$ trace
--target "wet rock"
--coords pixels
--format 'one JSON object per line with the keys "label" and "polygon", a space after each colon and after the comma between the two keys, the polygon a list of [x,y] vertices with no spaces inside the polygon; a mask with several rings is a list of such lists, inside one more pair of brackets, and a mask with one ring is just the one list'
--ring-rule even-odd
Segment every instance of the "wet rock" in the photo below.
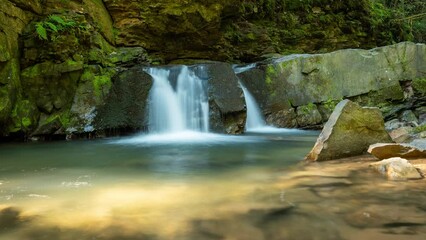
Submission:
{"label": "wet rock", "polygon": [[142,67],[136,66],[120,74],[115,78],[103,105],[99,106],[97,115],[94,121],[94,125],[98,128],[105,129],[121,129],[126,128],[139,129],[147,125],[146,116],[148,95],[153,83],[152,77],[150,75],[143,71]]}
{"label": "wet rock", "polygon": [[406,144],[390,143],[378,143],[372,145],[368,148],[368,152],[376,157],[380,159],[385,159],[395,157],[399,157],[409,159],[422,158],[426,158],[426,150],[424,150],[420,149],[413,145]]}
{"label": "wet rock", "polygon": [[296,109],[297,118],[296,119],[297,122],[299,127],[303,127],[316,125],[321,123],[322,121],[322,117],[316,105],[314,104],[310,104],[305,106],[301,106]]}
{"label": "wet rock", "polygon": [[46,135],[53,134],[59,130],[60,130],[63,125],[59,114],[55,114],[51,115],[42,114],[40,117],[39,124],[38,126],[32,134],[33,136],[42,135]]}
{"label": "wet rock", "polygon": [[212,126],[212,130],[217,132],[238,133],[243,132],[245,123],[245,102],[243,92],[238,82],[238,79],[234,72],[230,64],[217,62],[212,62],[208,63],[191,66],[192,68],[200,79],[208,81],[208,93],[210,105],[210,125]]}
{"label": "wet rock", "polygon": [[78,85],[70,111],[70,116],[69,123],[66,129],[67,135],[92,132],[96,130],[95,121],[97,114],[98,107],[104,104],[107,97],[112,86],[112,78],[116,72],[113,68],[103,68],[98,65],[90,65],[85,68]]}
{"label": "wet rock", "polygon": [[423,178],[421,174],[417,168],[416,168],[405,159],[398,157],[386,159],[379,162],[370,164],[370,166],[376,170],[381,174],[385,176],[390,180],[400,180],[415,179],[419,179]]}
{"label": "wet rock", "polygon": [[298,125],[297,120],[297,116],[295,111],[294,108],[289,108],[291,109],[277,111],[272,113],[267,116],[266,121],[269,125],[271,125],[282,128],[296,128]]}
{"label": "wet rock", "polygon": [[327,123],[325,125],[315,145],[311,151],[306,157],[307,160],[317,161],[321,161],[341,158],[359,155],[366,153],[368,148],[371,144],[383,141],[384,142],[392,142],[392,140],[385,130],[381,113],[378,109],[370,108],[362,108],[357,104],[348,100],[342,100],[336,107]]}

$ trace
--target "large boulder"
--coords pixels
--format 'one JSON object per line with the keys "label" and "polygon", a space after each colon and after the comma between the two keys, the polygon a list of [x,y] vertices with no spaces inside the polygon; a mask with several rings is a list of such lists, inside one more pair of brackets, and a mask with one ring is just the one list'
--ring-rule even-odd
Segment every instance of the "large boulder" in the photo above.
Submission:
{"label": "large boulder", "polygon": [[314,161],[321,161],[341,158],[359,155],[366,153],[369,146],[374,143],[381,142],[393,142],[384,127],[384,122],[381,114],[379,110],[374,108],[362,108],[357,104],[348,100],[342,100],[336,107],[321,133],[315,145],[311,151],[307,156],[306,159]]}
{"label": "large boulder", "polygon": [[425,158],[426,158],[426,150],[422,149],[420,149],[412,145],[407,144],[387,143],[377,143],[372,145],[371,145],[368,150],[369,153],[380,159],[392,158],[393,157],[399,157],[408,159]]}
{"label": "large boulder", "polygon": [[399,157],[396,157],[383,160],[382,161],[370,164],[370,166],[386,177],[390,180],[400,180],[415,179],[419,179],[423,178],[423,177],[419,170],[410,163],[405,159]]}
{"label": "large boulder", "polygon": [[[258,102],[262,110],[266,113],[273,113],[314,103],[319,106],[327,107],[331,103],[342,99],[349,98],[365,106],[384,106],[391,101],[404,101],[404,90],[401,86],[401,81],[412,80],[416,93],[424,91],[426,85],[424,80],[426,76],[423,56],[426,51],[426,45],[407,42],[397,44],[368,50],[356,49],[342,50],[325,54],[308,55],[310,54],[284,56],[260,62],[250,69],[238,75]],[[324,108],[320,107],[320,112],[324,112],[324,118],[328,117]],[[383,109],[384,112],[394,110],[393,105],[390,110]]]}
{"label": "large boulder", "polygon": [[151,76],[144,71],[142,66],[136,66],[123,72],[113,79],[113,84],[111,88],[107,93],[105,102],[99,107],[94,123],[95,126],[100,129],[140,129],[147,125],[146,115],[149,92],[152,86],[153,80]]}
{"label": "large boulder", "polygon": [[209,63],[195,65],[191,67],[199,78],[204,79],[208,81],[208,91],[210,111],[210,129],[216,132],[241,133],[244,129],[246,113],[245,112],[245,104],[244,95],[238,79],[231,65],[226,63],[218,62],[211,62]]}

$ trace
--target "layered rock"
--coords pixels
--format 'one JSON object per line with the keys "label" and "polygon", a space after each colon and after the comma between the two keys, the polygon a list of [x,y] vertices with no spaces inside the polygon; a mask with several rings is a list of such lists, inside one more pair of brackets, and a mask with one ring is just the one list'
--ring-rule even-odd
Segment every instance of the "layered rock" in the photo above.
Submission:
{"label": "layered rock", "polygon": [[[258,60],[260,56],[274,53],[303,52],[325,52],[345,48],[364,46],[372,47],[392,42],[389,36],[380,33],[386,29],[383,25],[383,13],[387,10],[380,4],[375,5],[365,1],[357,1],[351,0],[344,3],[332,1],[325,5],[323,1],[317,1],[303,2],[298,0],[282,1],[254,1],[220,0],[212,1],[192,0],[184,1],[162,0],[158,1],[148,0],[103,0],[114,22],[114,26],[117,30],[117,44],[128,46],[141,46],[156,54],[167,62],[176,59],[207,59],[223,61],[236,60],[247,62]],[[377,14],[372,8],[379,10],[382,15]]]}
{"label": "layered rock", "polygon": [[369,153],[380,159],[392,158],[393,157],[399,157],[408,159],[425,158],[426,158],[426,150],[422,149],[420,149],[412,145],[406,144],[379,143],[378,143],[371,145],[368,150]]}
{"label": "layered rock", "polygon": [[[30,11],[26,11],[18,7],[12,2],[5,0],[1,0],[0,3],[0,135],[5,134],[9,132],[9,125],[11,124],[14,107],[21,97],[20,69],[19,58],[19,50],[18,39],[24,28],[32,19],[35,15]],[[22,3],[21,6],[31,8],[31,3]]]}
{"label": "layered rock", "polygon": [[366,153],[369,146],[374,143],[381,142],[393,142],[385,130],[381,113],[378,109],[370,108],[362,108],[355,103],[348,100],[343,100],[338,104],[325,125],[315,145],[306,158],[307,160],[316,161],[320,161],[343,158],[353,156],[360,155]]}

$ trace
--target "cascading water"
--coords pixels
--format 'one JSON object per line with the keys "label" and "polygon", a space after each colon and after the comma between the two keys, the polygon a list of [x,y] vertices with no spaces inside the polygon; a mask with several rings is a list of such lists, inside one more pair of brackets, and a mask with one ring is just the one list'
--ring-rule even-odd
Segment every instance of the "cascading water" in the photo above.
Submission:
{"label": "cascading water", "polygon": [[[267,125],[262,113],[255,99],[248,89],[244,85],[241,81],[239,83],[243,91],[245,99],[247,115],[245,128],[246,132],[277,132],[288,131],[285,129],[280,129]],[[234,66],[234,73],[238,74],[242,73],[256,67],[256,64],[250,64],[245,66]]]}
{"label": "cascading water", "polygon": [[247,112],[247,116],[246,123],[245,127],[246,131],[250,131],[267,127],[266,123],[263,117],[259,107],[257,103],[254,98],[245,86],[240,82],[240,86],[242,87],[245,99]]}
{"label": "cascading water", "polygon": [[[190,70],[187,66],[183,66],[178,69],[149,68],[145,71],[152,76],[154,80],[149,99],[149,133],[176,133],[189,131],[202,132],[208,132],[209,128],[209,109],[208,98],[204,81],[197,77],[194,72]],[[173,79],[172,71],[179,70],[176,79]],[[170,83],[176,81],[175,89]]]}

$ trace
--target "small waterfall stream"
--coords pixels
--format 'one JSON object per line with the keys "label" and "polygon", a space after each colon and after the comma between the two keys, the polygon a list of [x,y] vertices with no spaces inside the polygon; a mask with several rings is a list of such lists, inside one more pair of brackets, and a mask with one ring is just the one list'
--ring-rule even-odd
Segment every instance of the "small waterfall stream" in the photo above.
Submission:
{"label": "small waterfall stream", "polygon": [[[246,121],[245,130],[247,132],[278,132],[283,130],[281,130],[272,126],[268,126],[258,105],[254,97],[243,83],[240,80],[239,83],[243,91],[246,104],[247,117]],[[256,65],[255,63],[243,66],[235,66],[233,67],[235,74],[239,74],[249,70],[255,67]]]}
{"label": "small waterfall stream", "polygon": [[246,103],[247,113],[246,125],[245,126],[246,131],[251,131],[264,128],[267,127],[266,123],[261,112],[259,107],[256,101],[252,95],[246,87],[240,82],[240,86],[241,86],[243,90]]}
{"label": "small waterfall stream", "polygon": [[[204,81],[197,77],[193,71],[186,66],[181,66],[176,69],[154,68],[149,68],[145,71],[152,76],[154,80],[149,99],[149,133],[176,133],[188,131],[205,132],[209,132],[209,108],[207,90]],[[178,74],[173,74],[173,71],[178,71]],[[176,82],[174,88],[172,82]]]}

